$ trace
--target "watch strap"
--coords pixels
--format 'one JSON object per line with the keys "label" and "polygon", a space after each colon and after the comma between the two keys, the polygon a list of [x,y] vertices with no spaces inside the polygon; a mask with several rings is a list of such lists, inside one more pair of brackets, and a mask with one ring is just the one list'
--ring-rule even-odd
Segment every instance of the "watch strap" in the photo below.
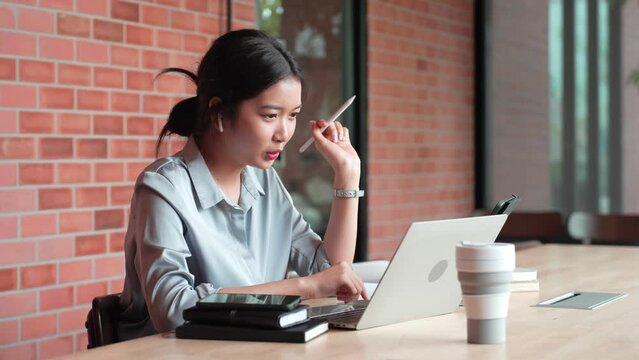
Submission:
{"label": "watch strap", "polygon": [[363,197],[366,191],[358,189],[354,190],[334,189],[334,196],[338,198],[356,198]]}

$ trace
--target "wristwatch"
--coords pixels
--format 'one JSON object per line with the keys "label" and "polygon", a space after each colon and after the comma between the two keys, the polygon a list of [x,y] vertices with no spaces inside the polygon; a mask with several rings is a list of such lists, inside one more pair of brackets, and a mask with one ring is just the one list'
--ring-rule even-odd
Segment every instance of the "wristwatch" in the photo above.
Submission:
{"label": "wristwatch", "polygon": [[356,198],[363,197],[366,191],[357,189],[357,190],[334,189],[334,196],[338,198]]}

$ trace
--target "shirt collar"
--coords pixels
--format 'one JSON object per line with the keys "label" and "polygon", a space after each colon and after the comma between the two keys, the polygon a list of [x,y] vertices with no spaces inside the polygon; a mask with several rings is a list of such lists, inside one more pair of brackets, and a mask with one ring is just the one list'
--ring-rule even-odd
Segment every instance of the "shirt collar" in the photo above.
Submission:
{"label": "shirt collar", "polygon": [[240,199],[240,205],[243,209],[247,210],[251,207],[255,200],[260,196],[264,195],[265,193],[262,187],[256,178],[254,168],[248,166],[243,169],[241,181],[242,185],[242,189]]}
{"label": "shirt collar", "polygon": [[[181,153],[185,162],[199,201],[203,209],[213,206],[226,199],[226,197],[217,185],[193,137],[189,137],[187,142]],[[257,180],[253,171],[248,166],[243,169],[241,176],[242,189],[240,199],[240,206],[247,211],[258,197],[265,194],[264,190]],[[253,199],[247,198],[246,193],[250,194]]]}

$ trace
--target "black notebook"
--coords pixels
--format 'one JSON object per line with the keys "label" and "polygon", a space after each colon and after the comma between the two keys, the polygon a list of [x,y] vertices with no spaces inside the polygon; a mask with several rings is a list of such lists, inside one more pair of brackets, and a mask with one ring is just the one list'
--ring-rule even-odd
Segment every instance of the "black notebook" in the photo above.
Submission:
{"label": "black notebook", "polygon": [[299,324],[308,321],[308,306],[301,305],[290,311],[272,311],[262,310],[258,311],[252,310],[220,309],[206,309],[198,307],[192,307],[183,311],[183,316],[184,320],[193,322],[223,325],[244,326],[250,326],[270,328],[284,328]]}
{"label": "black notebook", "polygon": [[311,320],[301,324],[283,329],[274,329],[243,327],[188,322],[176,328],[176,338],[193,339],[226,340],[253,341],[304,343],[309,341],[324,333],[328,330],[328,322],[319,320]]}

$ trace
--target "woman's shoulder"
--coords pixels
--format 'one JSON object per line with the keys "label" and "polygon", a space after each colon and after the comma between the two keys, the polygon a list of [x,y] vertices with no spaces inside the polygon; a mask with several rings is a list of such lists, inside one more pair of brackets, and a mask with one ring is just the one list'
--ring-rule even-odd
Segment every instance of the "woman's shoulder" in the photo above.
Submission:
{"label": "woman's shoulder", "polygon": [[190,182],[187,166],[183,158],[178,154],[157,159],[146,167],[144,169],[139,175],[136,182],[136,185],[153,185],[149,183],[152,183],[159,181],[167,181],[174,186],[178,186],[186,182],[186,183]]}

